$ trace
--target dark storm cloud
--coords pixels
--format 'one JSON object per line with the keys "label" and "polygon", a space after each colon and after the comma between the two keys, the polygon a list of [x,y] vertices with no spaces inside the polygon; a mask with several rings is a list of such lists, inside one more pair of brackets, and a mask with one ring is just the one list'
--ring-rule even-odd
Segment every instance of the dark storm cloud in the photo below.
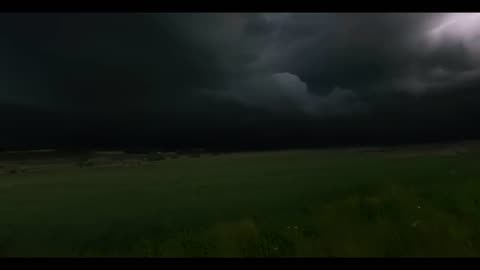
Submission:
{"label": "dark storm cloud", "polygon": [[[472,55],[465,49],[465,43],[460,40],[443,40],[432,47],[429,32],[441,23],[446,14],[254,14],[252,15],[231,15],[227,18],[217,18],[222,27],[217,27],[215,32],[217,39],[211,44],[224,61],[224,70],[230,70],[230,83],[219,90],[219,95],[228,96],[247,105],[268,108],[287,109],[289,103],[306,112],[325,112],[326,108],[342,106],[332,101],[334,105],[328,106],[328,99],[336,89],[348,89],[350,95],[358,100],[351,107],[340,110],[358,113],[366,110],[355,110],[361,102],[366,108],[369,97],[381,98],[396,90],[409,94],[422,94],[436,89],[453,90],[465,81],[474,82],[477,63],[472,60]],[[286,88],[278,83],[272,82],[271,78],[288,74],[303,84],[294,90],[292,86]],[[311,110],[312,106],[325,108],[322,110]],[[285,97],[285,89],[289,89],[289,97]],[[325,101],[314,105],[316,99]],[[211,37],[203,37],[211,41]]]}
{"label": "dark storm cloud", "polygon": [[90,109],[123,110],[127,107],[136,108],[143,106],[145,101],[159,93],[161,97],[175,98],[197,87],[209,86],[220,73],[215,73],[214,54],[207,48],[203,48],[188,36],[176,30],[176,22],[168,16],[154,18],[147,16],[132,14],[125,15],[103,14],[87,15],[89,14],[69,15],[54,14],[22,15],[9,14],[1,16],[1,36],[6,46],[7,63],[9,81],[24,81],[6,90],[20,96],[53,106],[62,106],[85,110],[84,105]]}
{"label": "dark storm cloud", "polygon": [[452,70],[464,71],[473,68],[470,57],[460,43],[446,44],[436,48],[428,48],[426,35],[429,25],[442,15],[416,14],[318,14],[311,15],[296,14],[283,18],[281,22],[277,22],[279,29],[268,50],[262,64],[283,71],[287,71],[300,77],[309,85],[312,92],[328,92],[337,86],[366,91],[381,85],[387,88],[399,80],[408,80],[413,76],[423,76],[423,73],[439,67]]}
{"label": "dark storm cloud", "polygon": [[[470,119],[480,114],[474,103],[480,99],[475,91],[480,85],[480,39],[475,30],[480,24],[475,14],[470,17],[464,14],[282,14],[203,14],[1,14],[0,22],[0,104],[5,112],[14,112],[26,119],[34,119],[28,115],[45,113],[52,126],[59,124],[50,115],[70,115],[78,117],[78,126],[73,125],[72,130],[80,129],[85,117],[96,123],[84,128],[114,126],[141,133],[155,130],[174,137],[181,133],[194,131],[208,137],[213,130],[232,134],[247,127],[267,130],[261,134],[289,136],[285,130],[294,128],[314,136],[325,134],[349,133],[365,136],[406,132],[426,126],[437,131],[445,128],[471,125]],[[12,126],[19,122],[8,117]]]}

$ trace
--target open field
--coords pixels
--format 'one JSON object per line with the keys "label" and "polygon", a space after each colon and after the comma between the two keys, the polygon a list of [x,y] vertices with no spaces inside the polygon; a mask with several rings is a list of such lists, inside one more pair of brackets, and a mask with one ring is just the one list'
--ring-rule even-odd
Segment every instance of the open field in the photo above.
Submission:
{"label": "open field", "polygon": [[450,146],[329,150],[308,150],[238,153],[217,155],[203,154],[199,157],[173,156],[160,160],[143,160],[140,155],[124,156],[120,153],[101,153],[90,159],[93,163],[82,166],[73,158],[35,160],[7,158],[0,159],[0,256],[212,256],[216,257],[263,256],[480,256],[480,146],[474,142]]}

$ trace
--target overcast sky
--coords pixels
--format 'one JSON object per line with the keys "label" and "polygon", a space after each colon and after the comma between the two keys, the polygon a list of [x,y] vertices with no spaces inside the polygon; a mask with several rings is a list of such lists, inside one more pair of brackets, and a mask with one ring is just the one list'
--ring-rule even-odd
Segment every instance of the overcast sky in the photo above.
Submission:
{"label": "overcast sky", "polygon": [[354,14],[340,13],[206,14],[0,14],[0,119],[3,127],[0,136],[2,145],[137,145],[217,145],[328,145],[332,143],[405,141],[480,137],[480,29],[480,13],[429,14],[362,13]]}

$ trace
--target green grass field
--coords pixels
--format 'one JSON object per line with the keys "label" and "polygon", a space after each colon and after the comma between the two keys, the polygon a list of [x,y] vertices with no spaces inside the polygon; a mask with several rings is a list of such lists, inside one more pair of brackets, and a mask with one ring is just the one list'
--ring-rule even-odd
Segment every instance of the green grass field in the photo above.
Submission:
{"label": "green grass field", "polygon": [[49,167],[45,165],[24,173],[0,174],[0,256],[142,256],[187,257],[329,256],[480,256],[480,151],[468,151],[454,154],[423,151],[370,152],[354,150],[261,152],[215,155],[205,154],[198,158],[186,157],[147,162],[137,167],[115,166],[93,167],[80,167],[71,162]]}

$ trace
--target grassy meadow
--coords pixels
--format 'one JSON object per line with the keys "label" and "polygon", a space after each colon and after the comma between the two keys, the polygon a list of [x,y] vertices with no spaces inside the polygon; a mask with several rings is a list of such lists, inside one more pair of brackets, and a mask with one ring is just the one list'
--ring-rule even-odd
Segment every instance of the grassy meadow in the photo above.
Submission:
{"label": "grassy meadow", "polygon": [[159,160],[142,160],[117,154],[99,154],[86,166],[81,166],[75,158],[67,158],[37,161],[26,159],[0,159],[0,256],[63,256],[244,257],[323,257],[480,256],[480,148],[476,143],[457,146],[412,147],[376,149],[302,150],[217,154],[205,153],[198,156],[167,156]]}

